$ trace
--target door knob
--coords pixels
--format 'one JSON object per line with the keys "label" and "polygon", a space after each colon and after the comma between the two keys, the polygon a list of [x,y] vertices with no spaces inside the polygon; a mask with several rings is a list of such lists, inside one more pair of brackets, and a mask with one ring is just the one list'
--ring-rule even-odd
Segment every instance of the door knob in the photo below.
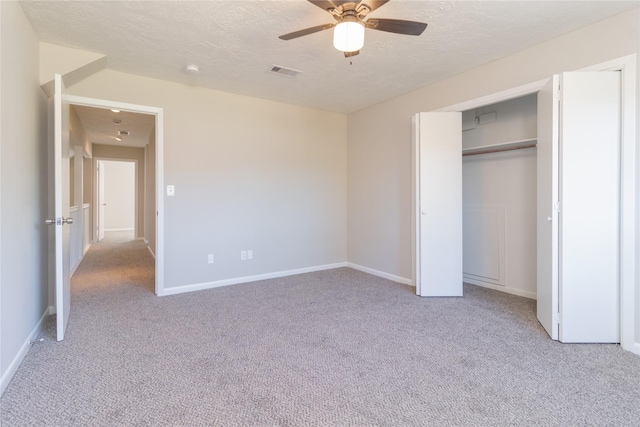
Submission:
{"label": "door knob", "polygon": [[62,220],[62,224],[73,224],[73,218],[64,218],[63,216]]}
{"label": "door knob", "polygon": [[551,222],[552,221],[552,217],[549,217],[548,215],[547,220],[547,221]]}
{"label": "door knob", "polygon": [[50,225],[54,225],[56,224],[56,220],[50,218],[45,220],[45,224]]}

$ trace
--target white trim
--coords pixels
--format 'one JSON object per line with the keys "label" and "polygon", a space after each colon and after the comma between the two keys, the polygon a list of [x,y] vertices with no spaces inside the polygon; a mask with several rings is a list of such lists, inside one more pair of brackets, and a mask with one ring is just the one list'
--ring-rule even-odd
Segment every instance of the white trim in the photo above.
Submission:
{"label": "white trim", "polygon": [[155,291],[156,295],[162,295],[164,292],[164,196],[163,188],[164,184],[164,170],[163,166],[164,158],[163,108],[146,106],[113,101],[70,95],[65,95],[64,99],[71,104],[78,105],[101,108],[116,108],[122,111],[150,114],[155,115],[156,145],[156,254],[155,277]]}
{"label": "white trim", "polygon": [[[107,232],[111,232],[128,231],[135,231],[135,229],[133,228],[120,228],[118,229],[106,229],[103,231]],[[139,238],[142,239],[144,238]]]}
{"label": "white trim", "polygon": [[353,269],[367,273],[372,275],[390,280],[398,283],[405,284],[411,286],[415,286],[412,280],[410,279],[398,276],[392,274],[377,270],[371,268],[348,262],[347,261],[346,266]]}
{"label": "white trim", "polygon": [[512,99],[532,94],[538,92],[549,79],[543,79],[534,82],[522,85],[491,94],[438,109],[432,111],[441,112],[460,112],[475,108],[493,104]]}
{"label": "white trim", "polygon": [[347,262],[329,264],[317,266],[277,272],[241,277],[209,282],[174,287],[168,288],[164,288],[162,292],[159,296],[165,296],[203,290],[226,286],[277,278],[313,272],[338,268],[347,267]]}
{"label": "white trim", "polygon": [[463,282],[472,285],[486,288],[526,298],[536,300],[537,297],[535,292],[533,292],[512,288],[502,286],[469,278],[464,276]]}
{"label": "white trim", "polygon": [[4,393],[12,379],[28,352],[31,346],[30,341],[35,339],[40,335],[45,318],[51,314],[53,307],[47,307],[35,327],[29,335],[0,379],[0,396]]}
{"label": "white trim", "polygon": [[[156,255],[155,254],[149,246],[147,246],[147,248],[150,253],[154,259],[154,260],[156,259]],[[147,244],[149,243],[147,242],[146,242]]]}

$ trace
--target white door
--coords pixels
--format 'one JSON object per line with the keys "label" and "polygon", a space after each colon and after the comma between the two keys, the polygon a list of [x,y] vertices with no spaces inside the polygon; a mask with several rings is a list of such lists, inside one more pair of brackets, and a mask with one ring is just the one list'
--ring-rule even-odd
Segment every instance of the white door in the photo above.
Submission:
{"label": "white door", "polygon": [[[620,78],[617,72],[575,72],[562,74],[559,79],[560,89],[554,101],[553,92],[542,91],[539,98],[538,182],[539,186],[538,215],[538,318],[552,338],[565,342],[619,342],[619,324],[620,160]],[[558,174],[557,184],[541,175],[550,169]],[[544,122],[558,117],[558,126]],[[552,257],[557,240],[557,257]],[[558,141],[558,150],[554,151],[554,141]]]}
{"label": "white door", "polygon": [[105,208],[106,204],[105,199],[105,165],[103,161],[99,161],[98,164],[98,225],[98,241],[104,240],[105,218]]}
{"label": "white door", "polygon": [[559,86],[559,76],[555,74],[538,94],[537,165],[537,318],[552,339],[558,340],[558,318],[559,314],[558,299],[558,209],[559,195],[558,166]]}
{"label": "white door", "polygon": [[417,294],[421,296],[463,296],[462,263],[462,135],[461,112],[433,112],[417,114],[414,118],[414,177],[415,189],[414,224],[415,254],[414,279]]}
{"label": "white door", "polygon": [[57,341],[63,340],[70,313],[70,247],[69,243],[70,231],[68,224],[72,223],[70,216],[69,135],[69,104],[63,100],[65,88],[61,76],[56,74],[52,109],[53,121],[53,127],[49,129],[52,135],[53,151],[52,157],[54,174],[54,217],[47,220],[47,223],[54,226],[56,230],[53,234],[55,251],[55,283],[56,319]]}

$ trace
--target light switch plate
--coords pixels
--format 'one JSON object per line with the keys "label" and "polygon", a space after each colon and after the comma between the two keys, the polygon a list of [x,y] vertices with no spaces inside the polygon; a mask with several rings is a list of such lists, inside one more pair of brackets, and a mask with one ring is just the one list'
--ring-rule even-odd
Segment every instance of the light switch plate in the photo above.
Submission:
{"label": "light switch plate", "polygon": [[173,185],[167,185],[167,196],[174,196],[175,194],[175,186]]}

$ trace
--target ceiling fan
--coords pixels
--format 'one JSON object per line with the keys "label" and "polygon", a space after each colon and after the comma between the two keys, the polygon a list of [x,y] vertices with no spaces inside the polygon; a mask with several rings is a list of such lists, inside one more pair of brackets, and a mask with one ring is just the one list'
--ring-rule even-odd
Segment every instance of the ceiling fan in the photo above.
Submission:
{"label": "ceiling fan", "polygon": [[359,1],[347,0],[306,0],[330,13],[337,22],[320,25],[279,36],[281,40],[289,40],[321,31],[334,28],[334,47],[344,53],[345,57],[351,57],[357,55],[364,44],[364,32],[365,28],[393,33],[420,36],[428,24],[419,22],[395,19],[373,18],[367,19],[367,15],[385,4],[391,0],[363,0]]}

